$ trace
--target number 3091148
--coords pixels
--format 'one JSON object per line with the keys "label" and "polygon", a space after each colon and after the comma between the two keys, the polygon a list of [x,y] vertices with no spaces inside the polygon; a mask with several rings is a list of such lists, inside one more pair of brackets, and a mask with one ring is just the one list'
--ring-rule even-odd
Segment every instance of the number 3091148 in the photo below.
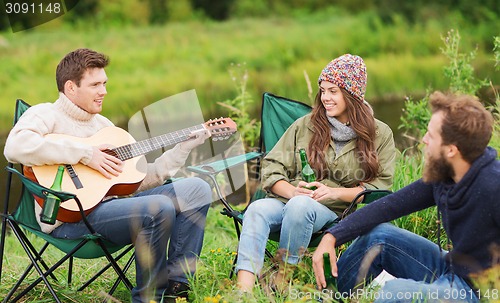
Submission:
{"label": "number 3091148", "polygon": [[57,14],[61,13],[62,9],[60,2],[56,2],[52,3],[51,2],[43,3],[26,3],[28,2],[22,3],[15,3],[5,2],[5,12],[8,14]]}

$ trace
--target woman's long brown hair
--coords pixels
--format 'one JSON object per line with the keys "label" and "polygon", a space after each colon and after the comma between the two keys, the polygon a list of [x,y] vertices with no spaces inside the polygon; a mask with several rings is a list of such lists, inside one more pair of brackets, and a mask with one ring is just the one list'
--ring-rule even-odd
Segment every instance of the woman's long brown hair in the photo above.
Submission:
{"label": "woman's long brown hair", "polygon": [[[374,139],[375,141],[375,122],[371,108],[362,102],[356,99],[344,89],[340,88],[346,103],[348,120],[357,135],[356,144],[356,153],[362,169],[364,173],[364,177],[361,181],[367,182],[377,177],[379,169],[378,157],[375,148]],[[327,170],[325,155],[331,140],[330,129],[330,124],[327,118],[325,109],[321,101],[321,93],[319,90],[315,98],[315,105],[312,111],[312,115],[311,120],[315,134],[309,143],[308,152],[308,158],[311,166],[317,174],[319,180],[327,178],[328,168]]]}

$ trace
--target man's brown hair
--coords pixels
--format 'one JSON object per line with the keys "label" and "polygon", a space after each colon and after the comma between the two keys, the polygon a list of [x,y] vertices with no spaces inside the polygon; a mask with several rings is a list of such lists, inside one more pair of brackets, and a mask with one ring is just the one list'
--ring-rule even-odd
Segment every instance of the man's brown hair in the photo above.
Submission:
{"label": "man's brown hair", "polygon": [[444,114],[441,130],[443,144],[451,144],[457,146],[462,156],[468,163],[472,163],[476,159],[483,153],[491,138],[493,130],[493,119],[492,115],[481,103],[476,97],[468,95],[445,94],[438,91],[430,95],[430,103],[433,114],[440,111]]}
{"label": "man's brown hair", "polygon": [[59,93],[60,92],[64,92],[64,86],[66,81],[70,80],[76,83],[77,86],[80,86],[80,82],[86,70],[92,68],[105,68],[109,63],[109,58],[104,54],[85,48],[81,48],[67,54],[59,63],[56,69],[56,80]]}

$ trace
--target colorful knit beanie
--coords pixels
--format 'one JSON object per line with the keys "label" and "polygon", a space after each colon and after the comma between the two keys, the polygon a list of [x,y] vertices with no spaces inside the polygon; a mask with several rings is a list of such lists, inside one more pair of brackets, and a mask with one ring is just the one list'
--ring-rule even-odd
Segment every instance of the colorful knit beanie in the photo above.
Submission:
{"label": "colorful knit beanie", "polygon": [[362,58],[358,56],[349,54],[345,54],[331,61],[322,71],[317,82],[327,81],[336,84],[336,85],[345,89],[355,97],[361,101],[364,101],[364,94],[365,96],[367,77],[366,66]]}

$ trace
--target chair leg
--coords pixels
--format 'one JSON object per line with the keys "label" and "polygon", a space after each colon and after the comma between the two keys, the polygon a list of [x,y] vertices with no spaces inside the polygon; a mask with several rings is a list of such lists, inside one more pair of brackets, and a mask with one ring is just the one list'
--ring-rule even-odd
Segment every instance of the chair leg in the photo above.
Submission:
{"label": "chair leg", "polygon": [[[24,280],[31,272],[34,266],[31,262],[27,267],[24,272],[19,278],[17,282],[12,288],[12,293],[14,293]],[[44,263],[42,265],[47,272],[49,269],[41,257],[41,256],[47,247],[48,247],[49,243],[45,243],[45,244],[39,252],[34,251],[32,250],[33,254],[37,257],[34,259],[39,262]],[[53,274],[49,275],[56,281],[58,280],[57,279]],[[28,243],[26,244],[30,246]]]}
{"label": "chair leg", "polygon": [[233,260],[233,261],[229,277],[230,281],[233,277],[235,272],[235,269],[237,261],[238,254],[236,254]]}
{"label": "chair leg", "polygon": [[73,267],[73,263],[74,259],[72,255],[69,259],[68,266],[68,274],[67,281],[68,285],[71,285],[72,283],[72,277]]}
{"label": "chair leg", "polygon": [[[237,235],[238,241],[240,238],[241,233],[240,226],[240,222],[237,220],[238,219],[233,217],[235,228]],[[237,260],[237,255],[236,255],[233,261],[233,262],[229,277],[230,279],[233,277],[236,264]],[[271,252],[266,248],[265,251],[266,256],[271,259],[273,258],[273,256]]]}
{"label": "chair leg", "polygon": [[110,253],[106,247],[102,239],[98,238],[96,240],[99,245],[102,249],[105,254],[106,257],[115,271],[116,273],[126,286],[130,291],[133,287],[133,286],[129,279],[126,277],[124,273]]}
{"label": "chair leg", "polygon": [[2,223],[0,239],[0,283],[1,285],[1,281],[3,264],[4,251],[5,241],[6,236],[7,222],[6,214],[5,214],[3,215],[2,216]]}
{"label": "chair leg", "polygon": [[[5,241],[7,226],[7,222],[9,210],[8,209],[10,197],[10,191],[12,180],[12,173],[8,172],[7,175],[6,188],[4,202],[4,209],[2,215],[2,226],[0,238],[0,285],[1,283],[1,278],[3,265],[3,261]],[[8,166],[13,168],[13,164],[9,162]]]}
{"label": "chair leg", "polygon": [[[69,259],[68,285],[71,283],[73,260],[73,254],[87,243],[85,240],[81,242],[70,252],[51,267],[49,268],[47,264],[43,261],[42,255],[50,243],[45,243],[41,250],[37,251],[29,241],[23,231],[13,222],[8,221],[15,235],[18,239],[29,258],[31,262],[14,287],[9,292],[3,302],[8,302],[34,267],[39,274],[39,277],[14,298],[11,302],[15,302],[19,300],[41,282],[43,281],[49,290],[54,299],[57,303],[61,302],[47,278],[49,276],[57,280],[52,272]],[[125,272],[130,268],[134,260],[134,255],[131,256],[123,270],[118,265],[116,262],[128,253],[134,246],[130,246],[114,259],[105,247],[103,242],[98,239],[97,241],[103,250],[109,262],[106,268],[113,267],[119,277],[117,279],[110,292],[111,295],[116,289],[121,280],[130,291],[133,287],[129,279],[125,276]],[[83,289],[99,275],[96,275],[79,290]],[[99,272],[105,272],[105,269]]]}
{"label": "chair leg", "polygon": [[[10,224],[12,229],[22,246],[29,258],[33,267],[35,268],[38,273],[40,277],[34,282],[14,298],[13,302],[17,301],[43,280],[49,291],[52,296],[57,303],[61,303],[61,302],[52,286],[48,280],[46,276],[50,275],[56,267],[49,268],[49,271],[44,273],[38,264],[38,260],[40,256],[35,256],[31,250],[32,245],[25,242],[25,236],[23,232],[18,227],[13,224]],[[22,281],[21,279],[16,285],[7,295],[3,302],[8,302]]]}
{"label": "chair leg", "polygon": [[[126,273],[131,266],[135,259],[135,257],[136,256],[132,255],[127,262],[124,268],[123,267],[123,272]],[[114,284],[108,293],[110,294],[108,295],[112,295],[118,286],[121,281],[122,280],[118,277],[115,282]],[[132,290],[130,289],[129,289],[130,291]]]}
{"label": "chair leg", "polygon": [[[68,260],[71,256],[88,242],[87,240],[82,240],[80,243],[62,258],[44,272],[41,272],[41,268],[39,267],[38,263],[32,261],[32,266],[36,268],[39,273],[39,277],[33,282],[22,292],[13,299],[13,303],[17,301],[31,290],[42,281],[43,281],[49,289],[49,292],[51,288],[52,289],[51,293],[56,301],[56,302],[60,302],[51,285],[46,278],[48,276],[53,276],[53,272],[61,265]],[[37,261],[37,259],[32,257],[32,252],[26,251],[31,260]]]}
{"label": "chair leg", "polygon": [[[230,273],[229,276],[230,281],[233,277],[235,272],[236,263],[237,263],[238,254],[236,254],[235,259],[234,257]],[[273,257],[272,253],[266,248],[265,251],[266,256],[270,259],[274,258]]]}
{"label": "chair leg", "polygon": [[[29,241],[23,231],[13,222],[9,221],[11,228],[18,239],[29,258],[30,258],[31,264],[28,268],[30,271],[33,267],[37,270],[39,277],[14,298],[13,302],[17,301],[30,291],[42,281],[46,285],[56,302],[61,302],[47,278],[49,276],[57,280],[53,274],[54,270],[56,269],[70,258],[73,254],[84,246],[89,240],[83,240],[61,259],[49,268],[48,267],[43,260],[41,256],[48,244],[48,242],[38,253]],[[23,280],[21,279],[9,293],[4,301],[7,302],[17,289],[20,284]],[[45,271],[44,273],[38,263],[39,261],[43,268],[44,267]]]}
{"label": "chair leg", "polygon": [[[44,270],[48,271],[49,269],[48,265],[47,265],[42,257],[42,255],[45,251],[48,248],[49,244],[48,242],[45,243],[39,251],[37,251],[35,247],[34,247],[26,236],[24,232],[23,232],[18,228],[16,226],[16,229],[21,236],[24,242],[30,249],[30,250],[36,258],[36,261],[41,263],[40,264],[43,266]],[[58,281],[58,280],[53,273],[50,273],[49,276],[56,281]],[[32,266],[32,264],[30,268],[31,270]]]}
{"label": "chair leg", "polygon": [[[81,291],[82,291],[112,266],[111,263],[109,263],[104,267],[88,280],[81,286],[76,290]],[[131,244],[128,248],[127,248],[117,256],[117,257],[113,259],[117,262],[131,250],[134,248]],[[134,258],[133,254],[126,264],[122,271],[125,273],[127,271],[134,259]],[[120,283],[118,282],[122,280],[118,277],[116,283],[115,281],[115,285]]]}
{"label": "chair leg", "polygon": [[241,233],[241,232],[239,224],[240,224],[238,220],[236,219],[238,218],[233,218],[236,232],[237,233],[237,237],[239,240]]}

